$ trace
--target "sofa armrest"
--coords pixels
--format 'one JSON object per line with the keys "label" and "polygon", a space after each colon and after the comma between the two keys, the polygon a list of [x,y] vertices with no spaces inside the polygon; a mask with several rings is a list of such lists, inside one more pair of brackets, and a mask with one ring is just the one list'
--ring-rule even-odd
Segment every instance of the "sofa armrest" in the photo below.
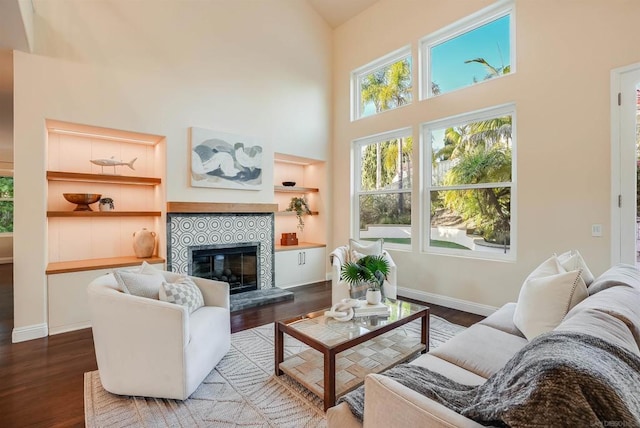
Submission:
{"label": "sofa armrest", "polygon": [[394,380],[385,376],[376,374],[370,374],[365,377],[365,394],[364,427],[368,428],[398,426],[407,426],[444,427],[448,428],[463,427],[479,428],[483,426],[459,414],[415,391],[402,385]]}
{"label": "sofa armrest", "polygon": [[212,280],[196,277],[191,277],[191,278],[201,291],[203,295],[205,306],[215,306],[224,308],[228,310],[230,309],[230,297],[229,284],[226,282]]}

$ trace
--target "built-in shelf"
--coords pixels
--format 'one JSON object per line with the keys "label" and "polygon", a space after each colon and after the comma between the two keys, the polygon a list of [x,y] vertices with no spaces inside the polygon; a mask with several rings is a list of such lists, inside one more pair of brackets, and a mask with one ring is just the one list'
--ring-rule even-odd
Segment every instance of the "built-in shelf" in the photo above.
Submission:
{"label": "built-in shelf", "polygon": [[[274,213],[276,214],[274,215],[281,216],[295,216],[297,215],[295,211],[278,211]],[[311,214],[304,214],[307,215],[319,215],[319,212],[317,211],[311,211]]]}
{"label": "built-in shelf", "polygon": [[295,245],[287,245],[275,244],[275,252],[284,251],[300,250],[314,248],[321,248],[326,247],[326,244],[313,243],[305,242],[300,242]]}
{"label": "built-in shelf", "polygon": [[47,217],[118,217],[138,217],[142,216],[149,217],[161,217],[161,211],[47,211]]}
{"label": "built-in shelf", "polygon": [[47,171],[47,179],[51,181],[67,181],[90,182],[96,182],[118,184],[149,185],[159,185],[161,182],[161,178],[151,177],[121,176],[117,175],[103,174],[79,173],[56,171]]}
{"label": "built-in shelf", "polygon": [[134,266],[140,265],[144,261],[150,264],[157,264],[166,262],[164,258],[155,256],[148,258],[138,258],[134,256],[124,256],[126,257],[121,257],[94,259],[67,261],[49,263],[46,270],[46,274],[57,274],[82,271],[104,269],[121,267]]}
{"label": "built-in shelf", "polygon": [[319,189],[317,188],[304,187],[296,186],[283,186],[275,185],[274,187],[274,191],[276,192],[291,193],[315,193],[319,191]]}

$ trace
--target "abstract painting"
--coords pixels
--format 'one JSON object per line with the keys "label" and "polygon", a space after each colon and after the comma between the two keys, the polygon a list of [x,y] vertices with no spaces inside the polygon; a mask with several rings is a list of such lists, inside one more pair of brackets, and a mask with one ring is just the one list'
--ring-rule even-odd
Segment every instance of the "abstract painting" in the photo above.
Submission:
{"label": "abstract painting", "polygon": [[191,149],[191,186],[196,187],[206,187],[251,190],[260,190],[262,186],[262,160],[263,148],[251,137],[237,135],[200,128],[192,127],[190,131]]}

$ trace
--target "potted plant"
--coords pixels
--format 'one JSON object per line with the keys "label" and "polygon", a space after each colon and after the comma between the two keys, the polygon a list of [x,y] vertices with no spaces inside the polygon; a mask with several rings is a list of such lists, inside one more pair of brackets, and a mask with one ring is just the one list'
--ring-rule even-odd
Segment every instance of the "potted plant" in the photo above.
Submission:
{"label": "potted plant", "polygon": [[346,263],[342,266],[340,278],[349,284],[353,289],[357,286],[363,284],[367,285],[366,297],[369,304],[377,304],[381,302],[383,284],[389,272],[389,262],[381,255],[367,255],[354,262],[352,261]]}
{"label": "potted plant", "polygon": [[303,215],[310,215],[311,211],[308,205],[307,201],[305,197],[293,197],[290,202],[288,207],[285,211],[292,211],[296,212],[298,223],[297,227],[302,234],[304,228],[304,224]]}

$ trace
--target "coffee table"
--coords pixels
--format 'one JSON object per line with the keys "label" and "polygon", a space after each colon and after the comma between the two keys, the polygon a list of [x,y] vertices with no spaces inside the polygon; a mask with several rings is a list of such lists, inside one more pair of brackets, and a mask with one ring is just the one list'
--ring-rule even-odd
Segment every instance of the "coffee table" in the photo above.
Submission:
{"label": "coffee table", "polygon": [[[420,352],[424,353],[428,351],[429,335],[429,307],[400,300],[386,299],[384,303],[390,307],[390,315],[386,317],[376,315],[356,318],[346,322],[341,322],[324,315],[325,309],[275,323],[275,374],[279,376],[285,373],[298,381],[305,387],[324,400],[324,411],[335,405],[336,398],[356,388],[364,382],[364,377],[370,373],[378,373],[403,361]],[[313,348],[292,356],[284,360],[284,333]],[[419,318],[421,319],[421,332],[419,337],[410,335],[402,326]],[[336,369],[340,370],[336,380]]]}

